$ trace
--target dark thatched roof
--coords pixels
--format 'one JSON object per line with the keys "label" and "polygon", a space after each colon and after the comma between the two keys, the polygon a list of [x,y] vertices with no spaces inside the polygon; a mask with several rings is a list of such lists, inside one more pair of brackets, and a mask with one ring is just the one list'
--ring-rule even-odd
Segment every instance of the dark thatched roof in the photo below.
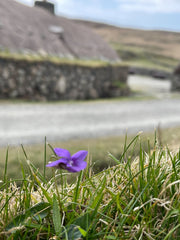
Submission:
{"label": "dark thatched roof", "polygon": [[14,0],[0,0],[0,49],[6,49],[17,52],[30,52],[34,53],[40,52],[45,54],[56,55],[62,57],[71,57],[85,59],[98,59],[112,61],[118,60],[118,57],[115,51],[102,39],[88,28],[63,17],[54,16],[45,10],[38,7],[29,7],[19,3]]}

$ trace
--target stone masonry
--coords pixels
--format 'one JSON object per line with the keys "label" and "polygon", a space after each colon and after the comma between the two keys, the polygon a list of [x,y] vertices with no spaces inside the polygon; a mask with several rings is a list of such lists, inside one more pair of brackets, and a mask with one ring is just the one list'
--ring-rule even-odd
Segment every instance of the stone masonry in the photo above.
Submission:
{"label": "stone masonry", "polygon": [[0,98],[3,99],[11,98],[15,99],[16,98],[34,100],[50,100],[73,99],[93,99],[107,97],[115,97],[129,94],[129,89],[127,85],[127,80],[128,68],[123,66],[107,65],[95,67],[85,66],[74,64],[58,64],[46,61],[33,61],[17,60],[4,58],[0,58]]}
{"label": "stone masonry", "polygon": [[175,69],[172,76],[171,83],[171,90],[174,91],[180,91],[180,65],[178,65]]}

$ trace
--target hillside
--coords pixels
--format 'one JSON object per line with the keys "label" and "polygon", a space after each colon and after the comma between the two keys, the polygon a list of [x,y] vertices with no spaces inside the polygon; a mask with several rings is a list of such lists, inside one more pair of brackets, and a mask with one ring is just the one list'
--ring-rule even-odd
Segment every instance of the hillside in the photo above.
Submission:
{"label": "hillside", "polygon": [[126,28],[122,28],[100,23],[85,21],[77,20],[73,20],[91,28],[94,32],[98,34],[112,46],[116,50],[123,60],[131,65],[153,68],[159,68],[165,70],[172,71],[176,65],[180,62],[180,33],[164,31],[153,31],[133,29]]}
{"label": "hillside", "polygon": [[1,1],[0,0],[0,51],[4,51],[20,53],[24,53],[50,55],[55,55],[62,58],[90,59],[114,61],[118,60],[118,57],[116,53],[101,37],[94,33],[91,29],[75,23],[67,18],[55,16],[45,10],[38,7],[29,7],[12,0]]}

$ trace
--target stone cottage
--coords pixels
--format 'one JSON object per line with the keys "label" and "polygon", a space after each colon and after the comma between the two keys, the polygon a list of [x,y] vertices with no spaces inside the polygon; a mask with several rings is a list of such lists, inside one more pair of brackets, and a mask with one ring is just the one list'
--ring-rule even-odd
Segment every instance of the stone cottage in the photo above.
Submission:
{"label": "stone cottage", "polygon": [[[50,11],[43,9],[39,0],[34,4],[38,7],[29,7],[19,3],[14,0],[7,0],[5,1],[0,1],[0,52],[17,53],[21,55],[41,56],[43,60],[32,60],[5,58],[0,55],[0,98],[17,98],[58,100],[63,99],[87,99],[125,95],[129,92],[126,82],[128,73],[127,68],[113,63],[121,62],[116,52],[99,36],[86,27],[63,17],[55,16],[52,4],[48,5]],[[86,60],[93,62],[100,61],[104,63],[96,66],[85,64]],[[50,57],[56,57],[65,61],[57,62],[52,62]],[[81,60],[82,64],[76,63],[76,61]]]}
{"label": "stone cottage", "polygon": [[88,28],[74,22],[69,19],[51,14],[42,8],[38,7],[29,7],[13,0],[8,0],[4,1],[0,1],[0,48],[3,49],[14,52],[37,53],[44,55],[55,55],[62,58],[73,58],[103,60],[112,62],[113,61],[118,61],[119,59],[115,51],[99,36],[94,33]]}
{"label": "stone cottage", "polygon": [[171,90],[174,91],[180,91],[180,65],[178,65],[175,69],[172,76],[171,86]]}

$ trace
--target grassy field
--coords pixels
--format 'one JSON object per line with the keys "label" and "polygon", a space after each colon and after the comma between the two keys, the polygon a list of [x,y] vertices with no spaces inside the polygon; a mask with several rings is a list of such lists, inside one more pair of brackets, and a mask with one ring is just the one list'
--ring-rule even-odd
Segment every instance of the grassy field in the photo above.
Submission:
{"label": "grassy field", "polygon": [[180,60],[180,33],[163,31],[152,31],[136,29],[122,28],[100,23],[84,21],[76,20],[76,21],[86,25],[91,28],[111,45],[118,53],[121,59],[125,62],[130,65],[143,67],[150,68],[160,69],[172,72],[175,67],[179,64]]}
{"label": "grassy field", "polygon": [[[110,158],[108,154],[109,152],[118,157],[122,155],[124,148],[125,136],[111,136],[113,137],[108,137],[93,139],[72,140],[63,142],[49,143],[54,147],[58,147],[68,149],[72,153],[76,152],[82,149],[89,151],[89,156],[94,166],[94,171],[98,172],[110,166],[114,165],[114,161]],[[26,163],[23,152],[21,146],[10,146],[8,156],[9,157],[8,162],[9,167],[8,170],[8,174],[9,178],[17,178],[21,177],[21,173],[19,170],[21,162],[25,168],[26,167]],[[180,128],[170,128],[172,129],[158,130],[157,133],[157,137],[161,144],[170,146],[170,148],[177,148],[176,145],[180,140]],[[37,145],[30,145],[24,146],[29,160],[31,160],[41,172],[43,170],[44,154],[44,144],[39,144]],[[152,133],[145,133],[141,134],[141,143],[146,151],[148,148],[148,138],[152,148],[154,141],[154,132]],[[6,156],[7,147],[0,147],[0,176],[2,176],[5,162]],[[49,161],[52,152],[51,148],[47,146],[46,151],[46,156]],[[138,156],[139,147],[137,144],[134,150],[133,148],[133,157]],[[133,137],[132,135],[127,137],[127,143],[129,143]],[[128,153],[131,154],[132,149],[128,149]],[[50,172],[46,174],[49,177],[51,173]],[[171,136],[171,138],[168,137]]]}
{"label": "grassy field", "polygon": [[[132,138],[123,140],[123,147],[118,138],[113,138],[104,140],[100,139],[93,143],[97,148],[93,158],[91,156],[93,149],[89,147],[89,155],[86,160],[88,164],[87,168],[76,175],[60,170],[46,169],[46,163],[49,159],[49,151],[47,155],[46,145],[36,148],[34,147],[30,149],[21,148],[26,162],[26,168],[21,164],[17,169],[17,173],[21,173],[21,178],[14,180],[8,178],[9,170],[12,169],[10,152],[7,149],[5,159],[1,180],[0,191],[0,239],[25,240],[25,239],[38,240],[52,239],[67,240],[90,239],[102,239],[157,240],[163,240],[179,239],[180,235],[180,220],[179,216],[180,188],[180,155],[178,151],[171,152],[169,148],[161,146],[167,141],[170,143],[174,141],[177,143],[180,137],[177,133],[180,129],[162,131],[158,130],[157,134],[151,134],[145,135],[153,139],[152,143],[146,139],[146,145],[144,145],[144,141],[139,134]],[[115,166],[110,167],[95,174],[93,170],[92,161],[101,156],[101,162],[105,161],[103,151],[106,151],[105,155],[114,162]],[[86,143],[85,141],[80,142],[76,141],[58,147],[65,147],[73,152],[85,147]],[[37,167],[39,152],[42,156],[41,169]],[[36,161],[32,162],[29,157],[33,150]],[[116,152],[117,146],[113,146],[116,142],[121,150]],[[114,151],[114,155],[106,153],[108,150]],[[73,181],[67,181],[67,179],[73,179]],[[51,148],[51,155],[54,154]]]}

